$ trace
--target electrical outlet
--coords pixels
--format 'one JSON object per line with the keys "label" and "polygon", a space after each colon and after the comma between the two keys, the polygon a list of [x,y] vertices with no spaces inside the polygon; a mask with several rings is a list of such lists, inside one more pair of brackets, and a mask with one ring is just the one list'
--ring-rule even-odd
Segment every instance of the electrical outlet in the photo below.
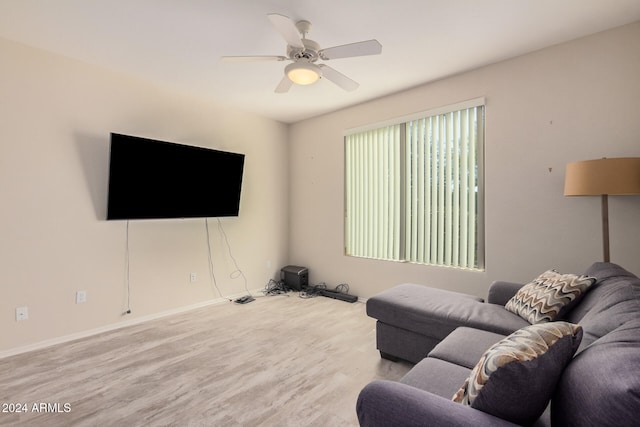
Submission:
{"label": "electrical outlet", "polygon": [[28,307],[24,306],[25,307],[17,307],[16,310],[16,321],[20,321],[27,320],[28,318]]}
{"label": "electrical outlet", "polygon": [[193,272],[191,273],[190,274],[190,283],[196,283],[197,281],[197,273]]}
{"label": "electrical outlet", "polygon": [[86,303],[87,298],[86,291],[77,291],[76,294],[76,304]]}

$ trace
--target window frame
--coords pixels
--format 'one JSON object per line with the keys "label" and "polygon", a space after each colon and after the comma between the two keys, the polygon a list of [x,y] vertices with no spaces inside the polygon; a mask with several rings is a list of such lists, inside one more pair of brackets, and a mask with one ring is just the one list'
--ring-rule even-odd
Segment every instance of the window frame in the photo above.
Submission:
{"label": "window frame", "polygon": [[[482,97],[420,112],[365,126],[348,129],[343,133],[344,149],[344,187],[343,244],[344,254],[348,256],[396,262],[413,263],[422,265],[446,267],[477,271],[484,271],[485,265],[485,172],[485,138],[486,116],[486,99]],[[378,130],[393,126],[401,125],[400,132],[402,141],[400,145],[401,155],[405,157],[406,141],[406,126],[413,121],[460,111],[476,107],[481,107],[481,122],[477,122],[477,138],[475,151],[477,177],[476,182],[477,187],[476,194],[476,237],[475,250],[476,263],[475,267],[448,264],[428,261],[424,262],[409,260],[404,248],[406,239],[405,226],[406,220],[401,220],[400,240],[399,244],[402,248],[398,259],[350,254],[348,246],[349,221],[348,178],[349,156],[347,142],[348,137],[365,132]],[[401,216],[405,216],[408,210],[404,198],[406,188],[403,183],[400,199],[400,205]],[[403,169],[399,175],[404,175],[407,169]]]}

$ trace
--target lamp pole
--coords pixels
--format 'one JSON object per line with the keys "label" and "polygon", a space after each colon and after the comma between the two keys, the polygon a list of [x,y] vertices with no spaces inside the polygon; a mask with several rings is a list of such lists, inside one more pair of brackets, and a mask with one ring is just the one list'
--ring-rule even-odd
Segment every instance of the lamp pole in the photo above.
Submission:
{"label": "lamp pole", "polygon": [[609,237],[609,228],[608,205],[608,194],[602,194],[601,197],[602,224],[603,246],[603,252],[604,262],[610,262]]}

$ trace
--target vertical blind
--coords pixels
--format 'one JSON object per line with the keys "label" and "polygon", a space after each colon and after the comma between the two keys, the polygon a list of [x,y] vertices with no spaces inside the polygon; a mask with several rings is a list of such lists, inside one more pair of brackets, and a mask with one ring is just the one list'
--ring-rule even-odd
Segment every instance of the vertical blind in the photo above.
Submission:
{"label": "vertical blind", "polygon": [[467,268],[481,268],[483,252],[481,221],[482,215],[482,152],[484,133],[484,106],[480,105],[411,120],[402,123],[346,135],[345,142],[345,247],[347,255],[371,258]]}
{"label": "vertical blind", "polygon": [[347,213],[346,234],[347,254],[356,256],[398,260],[401,256],[401,245],[400,240],[402,220],[401,200],[402,196],[402,177],[399,173],[402,161],[401,150],[401,125],[394,125],[349,136],[346,142],[346,209]]}

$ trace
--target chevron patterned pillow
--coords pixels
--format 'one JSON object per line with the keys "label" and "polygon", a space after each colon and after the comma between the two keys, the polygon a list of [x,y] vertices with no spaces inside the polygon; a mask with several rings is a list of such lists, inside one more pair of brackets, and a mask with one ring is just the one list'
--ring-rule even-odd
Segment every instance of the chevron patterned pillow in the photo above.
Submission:
{"label": "chevron patterned pillow", "polygon": [[580,344],[583,333],[581,326],[565,322],[548,322],[522,328],[490,347],[482,356],[479,361],[452,400],[520,425],[529,425],[540,417],[552,396],[558,380]]}
{"label": "chevron patterned pillow", "polygon": [[505,305],[505,309],[518,315],[532,324],[553,321],[559,318],[561,314],[566,313],[588,289],[595,282],[597,278],[582,275],[568,274],[561,274],[554,270],[548,270],[529,283],[522,287]]}

